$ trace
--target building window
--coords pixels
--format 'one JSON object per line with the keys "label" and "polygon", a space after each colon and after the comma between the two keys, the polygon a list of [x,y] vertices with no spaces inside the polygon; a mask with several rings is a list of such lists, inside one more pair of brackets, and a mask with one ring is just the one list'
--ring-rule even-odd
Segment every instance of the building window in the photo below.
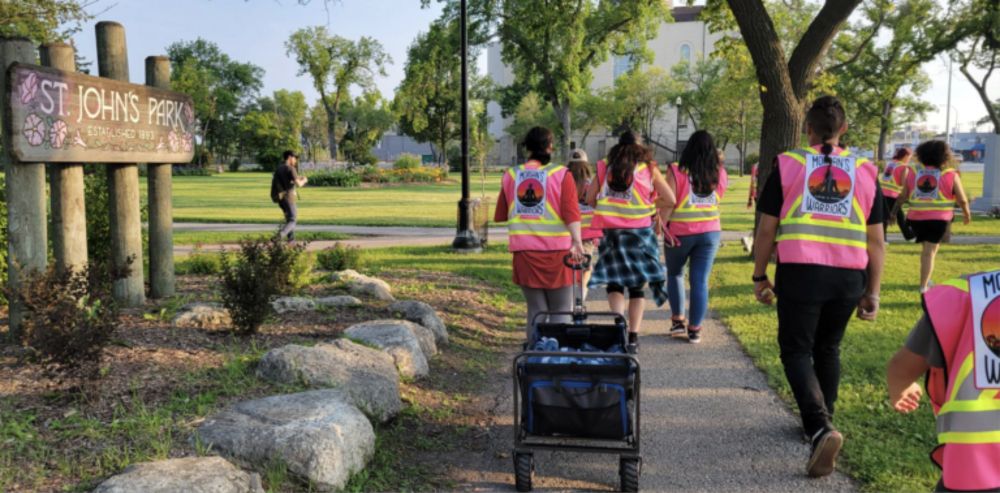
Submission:
{"label": "building window", "polygon": [[682,44],[680,47],[680,56],[681,60],[690,63],[691,61],[691,46],[688,44]]}
{"label": "building window", "polygon": [[629,55],[619,55],[614,57],[613,78],[616,80],[622,75],[632,69],[633,61],[632,57]]}

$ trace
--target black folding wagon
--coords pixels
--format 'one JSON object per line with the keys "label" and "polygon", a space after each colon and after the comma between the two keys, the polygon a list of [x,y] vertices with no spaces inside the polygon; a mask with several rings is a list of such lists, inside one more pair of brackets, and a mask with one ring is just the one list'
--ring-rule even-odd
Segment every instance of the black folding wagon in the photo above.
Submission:
{"label": "black folding wagon", "polygon": [[[628,344],[626,319],[620,314],[608,312],[588,313],[583,305],[582,290],[574,281],[575,306],[572,312],[543,312],[535,316],[533,334],[513,362],[515,444],[513,454],[516,487],[519,492],[531,491],[534,468],[534,450],[553,450],[587,453],[615,454],[619,456],[620,491],[638,492],[641,469],[640,440],[640,369],[636,347]],[[564,261],[578,280],[589,265],[590,257],[581,262],[573,262],[568,256]],[[554,317],[570,320],[566,322],[543,321]]]}

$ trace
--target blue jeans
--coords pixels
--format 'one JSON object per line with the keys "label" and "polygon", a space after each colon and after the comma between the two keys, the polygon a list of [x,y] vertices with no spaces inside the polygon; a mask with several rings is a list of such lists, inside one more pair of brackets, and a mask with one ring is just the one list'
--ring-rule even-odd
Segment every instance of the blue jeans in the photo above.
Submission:
{"label": "blue jeans", "polygon": [[685,315],[684,267],[690,258],[689,272],[691,297],[690,303],[689,326],[700,326],[706,314],[708,307],[709,276],[720,242],[720,232],[708,232],[687,236],[679,236],[680,246],[666,249],[667,283],[670,307],[673,316],[679,318]]}

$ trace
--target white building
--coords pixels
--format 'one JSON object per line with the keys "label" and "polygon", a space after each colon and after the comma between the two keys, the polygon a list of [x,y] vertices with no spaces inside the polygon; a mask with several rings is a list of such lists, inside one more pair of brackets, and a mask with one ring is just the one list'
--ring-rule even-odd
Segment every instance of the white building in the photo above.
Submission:
{"label": "white building", "polygon": [[[652,65],[661,67],[668,71],[681,60],[694,61],[711,53],[715,43],[722,35],[710,33],[706,24],[698,19],[702,6],[689,7],[672,7],[673,23],[663,23],[660,27],[658,36],[648,42],[648,47],[654,55]],[[655,127],[650,144],[656,152],[656,159],[661,162],[668,162],[674,159],[674,148],[682,149],[689,135],[695,130],[687,119],[681,118],[679,126],[676,108],[670,107],[663,118]],[[518,162],[516,140],[504,131],[511,124],[512,118],[503,118],[499,104],[491,101],[488,107],[490,122],[489,131],[496,141],[491,161],[500,165],[512,165]],[[613,57],[594,69],[591,90],[596,90],[612,86],[617,77],[629,70],[631,63],[630,57]],[[503,62],[499,43],[492,43],[487,50],[487,73],[497,86],[508,86],[514,82],[513,72]],[[591,133],[587,138],[584,148],[593,161],[604,156],[617,141],[608,131]],[[571,147],[577,147],[582,135],[576,133],[571,139]]]}

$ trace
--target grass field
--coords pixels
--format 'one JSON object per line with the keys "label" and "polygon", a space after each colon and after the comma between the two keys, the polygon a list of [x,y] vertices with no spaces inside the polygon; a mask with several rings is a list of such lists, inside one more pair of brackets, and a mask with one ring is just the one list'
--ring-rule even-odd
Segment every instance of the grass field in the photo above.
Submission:
{"label": "grass field", "polygon": [[[275,232],[260,232],[254,233],[225,231],[221,232],[213,231],[182,231],[173,233],[173,240],[175,245],[205,245],[238,243],[243,238],[263,238],[270,237]],[[300,232],[295,234],[296,240],[307,241],[335,241],[349,239],[351,235],[333,232]]]}
{"label": "grass field", "polygon": [[[939,474],[927,459],[929,451],[935,446],[934,421],[926,399],[918,412],[908,416],[897,415],[888,404],[885,383],[885,367],[890,357],[904,341],[908,332],[922,314],[916,287],[918,283],[919,246],[890,245],[881,295],[881,309],[876,322],[869,323],[854,319],[849,326],[842,347],[843,376],[835,421],[846,437],[843,465],[851,475],[862,480],[867,491],[930,491]],[[795,406],[779,359],[776,337],[776,317],[774,309],[755,303],[749,281],[752,267],[745,253],[737,245],[726,245],[719,253],[712,276],[711,306],[734,332],[757,365],[767,373],[770,383],[789,404]],[[1000,267],[1000,249],[977,246],[944,245],[938,256],[934,279],[940,282],[961,274]]]}
{"label": "grass field", "polygon": [[[357,188],[307,187],[301,191],[299,203],[299,223],[310,224],[362,225],[369,226],[425,226],[454,227],[461,184],[452,179],[443,183],[403,185],[380,188]],[[174,177],[174,220],[180,222],[279,223],[282,219],[281,211],[269,199],[270,174],[262,173],[229,173],[205,177]],[[723,200],[723,229],[729,231],[748,231],[752,229],[754,214],[745,207],[750,178],[731,175],[729,189]],[[979,216],[968,226],[955,222],[954,233],[973,235],[1000,234],[1000,221]],[[492,204],[499,192],[501,174],[492,172],[486,177],[485,196]],[[980,196],[982,187],[982,173],[966,173],[963,178],[970,196]],[[473,175],[471,187],[473,198],[482,196],[483,188],[479,175]]]}

